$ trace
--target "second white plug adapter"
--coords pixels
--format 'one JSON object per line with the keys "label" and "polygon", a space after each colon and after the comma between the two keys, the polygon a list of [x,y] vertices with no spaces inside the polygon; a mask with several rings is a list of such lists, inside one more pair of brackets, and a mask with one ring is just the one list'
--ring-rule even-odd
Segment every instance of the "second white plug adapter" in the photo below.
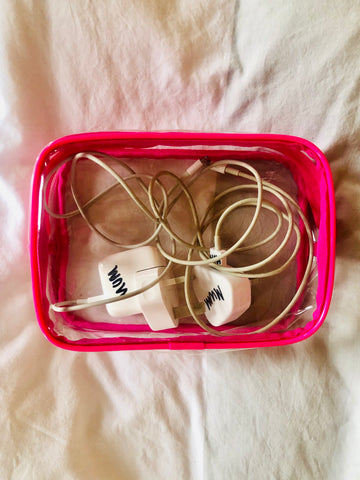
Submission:
{"label": "second white plug adapter", "polygon": [[194,292],[199,302],[203,302],[205,309],[204,313],[209,323],[215,326],[220,326],[236,320],[240,316],[250,307],[251,301],[251,284],[248,278],[229,275],[207,266],[195,266],[193,270],[195,277],[193,284]]}

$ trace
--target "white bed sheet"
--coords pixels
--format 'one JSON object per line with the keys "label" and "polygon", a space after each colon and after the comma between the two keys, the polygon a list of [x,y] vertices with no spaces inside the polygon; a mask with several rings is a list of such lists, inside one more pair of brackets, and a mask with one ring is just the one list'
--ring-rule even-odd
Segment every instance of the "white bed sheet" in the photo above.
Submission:
{"label": "white bed sheet", "polygon": [[[1,0],[0,7],[0,358],[0,479],[30,479],[348,479],[360,479],[359,445],[360,441],[360,226],[360,107],[360,7],[350,0],[320,2],[211,0],[68,1]],[[326,322],[312,338],[298,345],[260,350],[220,352],[143,352],[75,353],[55,348],[42,336],[34,314],[30,279],[27,232],[30,179],[36,156],[49,141],[66,134],[105,130],[183,130],[285,133],[301,136],[317,144],[326,154],[333,171],[337,205],[337,258],[334,297]]]}

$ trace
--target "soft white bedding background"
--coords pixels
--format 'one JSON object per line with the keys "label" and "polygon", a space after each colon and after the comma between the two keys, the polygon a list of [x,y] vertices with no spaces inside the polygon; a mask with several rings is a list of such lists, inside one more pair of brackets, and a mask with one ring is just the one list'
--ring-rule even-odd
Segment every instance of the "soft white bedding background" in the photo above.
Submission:
{"label": "soft white bedding background", "polygon": [[[360,347],[360,194],[360,108],[360,6],[354,1],[211,0],[65,1],[0,0],[0,276],[0,479],[356,479],[360,478]],[[38,327],[33,309],[28,258],[27,231],[30,179],[37,153],[53,138],[83,131],[150,129],[286,133],[305,137],[321,147],[331,164],[336,188],[338,228],[336,278],[332,305],[325,324],[314,337],[299,345],[263,350],[227,352],[152,352],[76,353],[58,350],[44,339]]]}

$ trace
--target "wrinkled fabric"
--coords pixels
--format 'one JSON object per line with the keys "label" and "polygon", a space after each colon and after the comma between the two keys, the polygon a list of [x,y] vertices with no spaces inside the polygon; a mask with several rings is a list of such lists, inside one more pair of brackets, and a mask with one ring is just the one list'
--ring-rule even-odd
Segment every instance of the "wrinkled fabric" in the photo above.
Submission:
{"label": "wrinkled fabric", "polygon": [[[360,442],[360,295],[360,204],[360,105],[360,7],[350,0],[321,2],[273,1],[188,0],[79,2],[61,1],[2,0],[0,15],[0,296],[0,478],[27,479],[247,479],[359,479],[358,447]],[[337,207],[337,261],[333,300],[326,322],[313,337],[297,345],[259,350],[208,352],[142,352],[76,353],[55,348],[44,338],[38,326],[33,308],[27,237],[31,173],[38,153],[49,141],[67,134],[107,130],[193,130],[291,134],[309,139],[324,151],[333,170]]]}

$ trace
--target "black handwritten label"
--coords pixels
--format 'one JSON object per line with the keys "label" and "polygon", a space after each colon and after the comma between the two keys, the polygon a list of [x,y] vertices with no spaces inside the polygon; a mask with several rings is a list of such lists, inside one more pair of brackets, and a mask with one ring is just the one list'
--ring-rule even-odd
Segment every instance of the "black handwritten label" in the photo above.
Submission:
{"label": "black handwritten label", "polygon": [[[221,253],[215,253],[217,254],[210,253],[210,258],[215,258]],[[218,260],[214,262],[215,264],[220,265],[222,264],[222,260],[220,260],[222,259]]]}
{"label": "black handwritten label", "polygon": [[218,287],[211,288],[213,289],[209,291],[207,296],[204,300],[205,305],[206,305],[209,311],[213,304],[216,300],[220,301],[223,300],[224,302],[224,297],[221,289],[219,285],[216,286]]}
{"label": "black handwritten label", "polygon": [[116,264],[115,267],[109,272],[108,273],[109,280],[112,284],[112,288],[117,289],[115,294],[123,295],[127,293],[127,290],[125,282],[118,271],[118,267]]}

